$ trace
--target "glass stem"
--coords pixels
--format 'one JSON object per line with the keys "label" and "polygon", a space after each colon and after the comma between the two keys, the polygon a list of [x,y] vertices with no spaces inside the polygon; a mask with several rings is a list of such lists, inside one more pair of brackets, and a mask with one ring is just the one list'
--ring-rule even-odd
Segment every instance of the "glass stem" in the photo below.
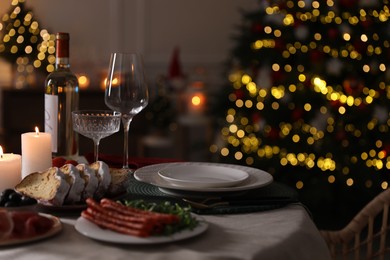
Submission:
{"label": "glass stem", "polygon": [[99,140],[94,140],[94,160],[95,162],[98,161],[99,146],[100,140],[98,139]]}
{"label": "glass stem", "polygon": [[123,114],[122,116],[122,120],[124,131],[124,137],[123,156],[123,166],[122,168],[126,169],[130,168],[128,166],[128,155],[129,157],[128,150],[128,140],[130,124],[132,120],[132,116]]}

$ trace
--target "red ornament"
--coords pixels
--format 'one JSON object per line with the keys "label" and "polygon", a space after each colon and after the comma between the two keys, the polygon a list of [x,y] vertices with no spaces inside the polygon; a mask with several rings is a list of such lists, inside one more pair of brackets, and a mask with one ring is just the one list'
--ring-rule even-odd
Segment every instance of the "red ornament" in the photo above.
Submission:
{"label": "red ornament", "polygon": [[281,51],[285,49],[285,44],[283,40],[279,38],[277,39],[275,39],[275,47],[273,47],[277,50],[280,50]]}
{"label": "red ornament", "polygon": [[313,62],[318,63],[323,61],[324,57],[324,53],[318,50],[312,50],[310,53],[310,61]]}
{"label": "red ornament", "polygon": [[284,81],[285,77],[285,75],[282,71],[278,70],[280,71],[272,71],[271,75],[272,81],[272,82],[276,83],[280,83]]}
{"label": "red ornament", "polygon": [[252,120],[253,124],[255,124],[259,123],[262,119],[261,115],[259,114],[261,113],[253,113],[252,116]]}
{"label": "red ornament", "polygon": [[279,130],[273,127],[272,127],[268,134],[268,137],[272,140],[278,140],[280,136],[279,135]]}
{"label": "red ornament", "polygon": [[306,77],[306,79],[303,83],[304,86],[308,89],[312,88],[313,86],[311,80],[311,78],[310,77]]}
{"label": "red ornament", "polygon": [[363,90],[364,86],[363,82],[359,79],[355,77],[349,77],[343,81],[343,87],[346,93],[349,95],[357,96],[360,95],[361,91]]}
{"label": "red ornament", "polygon": [[368,106],[366,103],[362,102],[358,105],[358,109],[361,111],[366,110]]}
{"label": "red ornament", "polygon": [[360,40],[355,40],[353,44],[353,46],[357,52],[361,53],[365,53],[367,49],[367,43],[363,42]]}
{"label": "red ornament", "polygon": [[358,0],[339,0],[339,4],[341,7],[348,8],[348,9],[351,8],[356,7],[354,6],[358,5]]}
{"label": "red ornament", "polygon": [[302,119],[304,112],[304,110],[300,108],[297,108],[293,110],[291,115],[293,120],[296,121],[300,120],[301,119]]}
{"label": "red ornament", "polygon": [[339,31],[335,28],[330,28],[328,31],[328,38],[332,40],[335,40],[338,36],[339,35]]}
{"label": "red ornament", "polygon": [[366,17],[366,19],[362,21],[360,21],[360,22],[365,29],[371,29],[373,22],[371,18],[370,17]]}
{"label": "red ornament", "polygon": [[245,96],[245,94],[243,90],[239,89],[240,90],[235,90],[234,93],[236,97],[236,99],[243,99]]}
{"label": "red ornament", "polygon": [[276,4],[279,8],[281,10],[285,10],[289,7],[287,7],[287,3],[286,2],[288,1],[270,1],[275,3],[276,3]]}
{"label": "red ornament", "polygon": [[260,24],[257,23],[252,26],[252,31],[255,33],[262,33],[264,29],[264,27]]}
{"label": "red ornament", "polygon": [[332,101],[334,100],[330,101],[331,106],[337,109],[342,106],[341,102],[338,100],[336,100]]}
{"label": "red ornament", "polygon": [[384,147],[383,151],[387,154],[385,155],[390,154],[390,144],[385,144]]}

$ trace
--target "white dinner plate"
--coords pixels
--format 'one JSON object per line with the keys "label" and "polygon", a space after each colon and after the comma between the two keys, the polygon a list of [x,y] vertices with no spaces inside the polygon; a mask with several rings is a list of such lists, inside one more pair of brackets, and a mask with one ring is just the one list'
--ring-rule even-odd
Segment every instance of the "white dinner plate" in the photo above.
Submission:
{"label": "white dinner plate", "polygon": [[247,172],[238,169],[234,169],[230,167],[211,165],[185,165],[181,166],[166,167],[158,171],[159,176],[175,185],[182,187],[216,188],[217,187],[228,187],[236,185],[242,182],[250,176]]}
{"label": "white dinner plate", "polygon": [[0,246],[8,246],[21,244],[33,242],[48,238],[53,236],[58,233],[62,230],[62,224],[59,218],[52,215],[41,213],[38,214],[52,220],[53,221],[53,225],[50,230],[42,234],[36,235],[31,237],[23,238],[12,238],[8,239],[0,240]]}
{"label": "white dinner plate", "polygon": [[88,220],[82,217],[78,218],[75,225],[75,229],[80,233],[90,238],[102,241],[114,243],[129,244],[152,244],[165,243],[177,241],[182,240],[196,236],[206,231],[208,227],[208,223],[204,221],[204,219],[197,215],[191,214],[200,222],[195,228],[191,230],[187,229],[183,230],[168,236],[152,236],[144,238],[123,234],[107,229],[100,228],[100,227]]}
{"label": "white dinner plate", "polygon": [[[262,170],[250,167],[238,165],[201,162],[181,162],[177,163],[165,163],[149,165],[138,169],[133,173],[136,180],[150,184],[151,184],[160,188],[180,191],[203,192],[227,192],[244,191],[265,186],[273,182],[273,176]],[[246,172],[249,176],[237,185],[228,187],[206,187],[184,186],[175,185],[171,182],[163,178],[159,175],[159,171],[162,171],[167,168],[178,167],[178,166],[183,167],[189,166],[190,167],[196,166],[211,167],[225,167],[230,169],[234,169]]]}

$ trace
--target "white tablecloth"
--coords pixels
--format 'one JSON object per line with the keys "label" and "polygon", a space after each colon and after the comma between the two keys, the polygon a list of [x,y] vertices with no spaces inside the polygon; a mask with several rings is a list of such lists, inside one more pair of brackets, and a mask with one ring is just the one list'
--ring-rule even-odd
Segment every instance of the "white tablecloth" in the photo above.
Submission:
{"label": "white tablecloth", "polygon": [[218,215],[203,215],[204,219],[209,223],[209,227],[205,233],[187,240],[167,244],[155,245],[121,245],[95,241],[80,234],[74,228],[75,218],[62,217],[63,227],[62,232],[51,238],[42,241],[11,247],[0,248],[0,259],[51,260],[62,259],[66,260],[83,259],[108,259],[113,260],[117,259],[190,260],[201,260],[216,259],[227,260],[231,259],[292,260],[314,260],[331,259],[326,245],[320,234],[304,208],[300,205],[294,204],[280,209],[246,214]]}

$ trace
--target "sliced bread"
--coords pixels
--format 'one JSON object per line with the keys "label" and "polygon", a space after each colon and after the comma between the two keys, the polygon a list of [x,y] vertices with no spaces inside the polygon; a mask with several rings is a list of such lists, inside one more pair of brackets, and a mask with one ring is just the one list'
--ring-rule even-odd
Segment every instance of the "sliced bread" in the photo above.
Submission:
{"label": "sliced bread", "polygon": [[43,172],[35,172],[28,175],[18,184],[15,186],[15,190],[20,193],[27,196],[37,199],[41,204],[59,206],[63,205],[65,198],[69,191],[70,187],[68,183],[65,179],[65,174],[57,167],[52,167]]}
{"label": "sliced bread", "polygon": [[128,186],[130,182],[130,178],[132,173],[132,171],[128,169],[118,168],[110,168],[111,180],[111,182],[108,189],[107,195],[111,196],[110,197],[119,195],[126,192]]}
{"label": "sliced bread", "polygon": [[84,179],[82,178],[78,169],[77,167],[72,164],[66,164],[59,169],[65,174],[65,178],[68,183],[70,187],[69,191],[65,198],[65,203],[70,204],[76,203],[81,201],[81,196],[84,189],[85,183]]}
{"label": "sliced bread", "polygon": [[98,199],[102,198],[106,193],[108,190],[109,186],[111,182],[111,176],[110,172],[109,167],[105,162],[101,161],[97,161],[89,165],[94,170],[98,180],[98,187],[94,195],[95,198]]}
{"label": "sliced bread", "polygon": [[94,170],[86,164],[82,163],[76,166],[85,182],[84,190],[83,191],[81,196],[81,200],[84,201],[88,198],[93,198],[96,190],[97,190],[98,186],[98,180]]}

